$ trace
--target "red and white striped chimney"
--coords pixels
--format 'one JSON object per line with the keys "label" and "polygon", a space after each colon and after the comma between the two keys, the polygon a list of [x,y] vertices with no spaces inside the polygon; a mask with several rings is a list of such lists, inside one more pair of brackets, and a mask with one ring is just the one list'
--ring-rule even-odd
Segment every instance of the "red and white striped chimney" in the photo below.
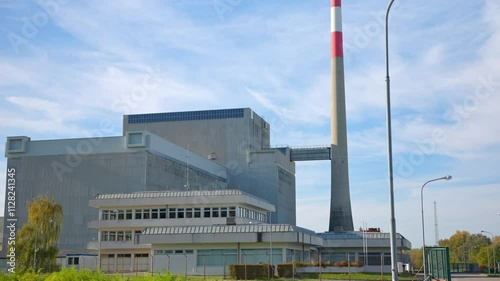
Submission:
{"label": "red and white striped chimney", "polygon": [[331,73],[332,77],[331,92],[331,199],[330,212],[329,231],[335,232],[342,231],[354,231],[353,224],[350,198],[349,183],[348,164],[347,141],[346,120],[345,97],[344,67],[341,4],[341,0],[331,0]]}

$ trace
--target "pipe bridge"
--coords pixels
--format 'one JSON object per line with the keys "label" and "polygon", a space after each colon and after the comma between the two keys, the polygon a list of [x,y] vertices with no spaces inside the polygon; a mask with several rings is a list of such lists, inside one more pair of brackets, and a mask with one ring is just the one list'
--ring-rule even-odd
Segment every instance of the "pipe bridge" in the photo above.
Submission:
{"label": "pipe bridge", "polygon": [[290,147],[290,161],[304,161],[327,160],[331,160],[331,146],[303,146],[299,147]]}

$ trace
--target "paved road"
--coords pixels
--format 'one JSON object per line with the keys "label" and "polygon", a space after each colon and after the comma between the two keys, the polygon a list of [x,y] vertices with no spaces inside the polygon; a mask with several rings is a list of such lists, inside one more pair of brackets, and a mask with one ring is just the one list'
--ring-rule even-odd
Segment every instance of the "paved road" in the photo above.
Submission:
{"label": "paved road", "polygon": [[452,281],[498,281],[499,279],[500,278],[486,277],[485,275],[477,274],[469,274],[463,273],[465,274],[452,274]]}

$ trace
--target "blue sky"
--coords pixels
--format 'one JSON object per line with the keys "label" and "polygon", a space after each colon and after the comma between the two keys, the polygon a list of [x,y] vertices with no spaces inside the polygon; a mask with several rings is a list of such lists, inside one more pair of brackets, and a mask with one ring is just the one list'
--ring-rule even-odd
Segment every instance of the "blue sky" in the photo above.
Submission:
{"label": "blue sky", "polygon": [[[250,107],[271,124],[271,144],[296,146],[329,144],[330,64],[329,55],[330,1],[181,0],[159,1],[86,1],[67,0],[24,1],[2,0],[0,6],[0,137],[25,135],[35,139],[86,137],[104,121],[111,121],[114,126],[109,135],[121,135],[121,114],[245,107]],[[439,238],[450,237],[457,229],[477,233],[484,230],[500,234],[500,124],[500,94],[500,3],[494,0],[462,1],[422,1],[396,0],[390,19],[390,45],[392,96],[395,193],[397,229],[417,247],[421,245],[420,210],[420,187],[427,180],[451,174],[454,180],[430,183],[425,189],[426,239],[434,244],[433,201],[437,202]],[[343,1],[344,45],[351,196],[355,228],[363,224],[389,231],[389,199],[387,177],[384,42],[383,23],[387,0],[361,1]],[[329,162],[299,162],[297,166],[297,225],[319,231],[327,231],[329,208]],[[0,179],[5,183],[6,160],[0,160]]]}

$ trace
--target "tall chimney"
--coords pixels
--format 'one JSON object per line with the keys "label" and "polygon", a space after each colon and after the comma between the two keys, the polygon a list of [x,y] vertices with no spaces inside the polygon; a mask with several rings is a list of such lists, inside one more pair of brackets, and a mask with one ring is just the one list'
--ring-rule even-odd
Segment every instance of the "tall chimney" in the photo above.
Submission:
{"label": "tall chimney", "polygon": [[349,185],[347,143],[346,120],[345,98],[344,69],[342,31],[341,0],[331,0],[331,73],[332,77],[331,92],[331,178],[331,199],[329,229],[330,232],[348,231],[354,231],[353,224],[351,207]]}

